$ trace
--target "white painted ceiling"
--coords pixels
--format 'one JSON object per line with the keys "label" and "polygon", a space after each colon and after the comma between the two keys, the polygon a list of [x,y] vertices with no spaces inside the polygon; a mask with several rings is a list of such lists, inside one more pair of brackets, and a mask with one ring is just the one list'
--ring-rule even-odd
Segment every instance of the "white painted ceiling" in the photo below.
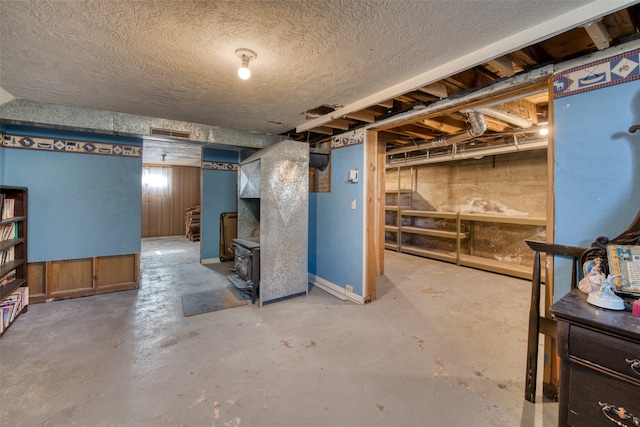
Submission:
{"label": "white painted ceiling", "polygon": [[[207,124],[236,129],[276,134],[298,127],[307,120],[305,112],[324,104],[340,108],[426,73],[443,73],[461,57],[473,62],[474,52],[491,52],[486,48],[495,46],[496,57],[506,39],[505,51],[524,46],[565,26],[574,26],[584,13],[574,13],[601,4],[594,9],[615,9],[629,3],[621,1],[595,2],[584,0],[483,0],[479,1],[383,0],[213,1],[127,0],[0,0],[0,88],[19,98]],[[257,51],[257,59],[251,62],[252,79],[242,82],[235,73],[241,61],[233,54],[238,47]]]}

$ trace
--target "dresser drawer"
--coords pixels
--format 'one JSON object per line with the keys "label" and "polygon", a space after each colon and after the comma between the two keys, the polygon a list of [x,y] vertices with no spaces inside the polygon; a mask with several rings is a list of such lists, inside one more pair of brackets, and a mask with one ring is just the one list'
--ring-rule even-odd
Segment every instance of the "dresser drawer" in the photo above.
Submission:
{"label": "dresser drawer", "polygon": [[632,368],[632,361],[636,360],[640,361],[640,343],[629,341],[621,338],[617,338],[574,325],[571,328],[569,342],[569,356],[574,356],[591,362],[636,379],[640,382],[640,365],[634,370]]}
{"label": "dresser drawer", "polygon": [[[624,379],[609,375],[576,363],[570,363],[570,386],[570,393],[568,405],[568,425],[580,427],[615,425],[612,421],[608,419],[602,409],[600,402],[609,404],[619,408],[624,408],[627,413],[640,418],[640,385]],[[609,414],[613,419],[621,422],[621,425],[634,426],[633,420],[622,420],[613,414]]]}

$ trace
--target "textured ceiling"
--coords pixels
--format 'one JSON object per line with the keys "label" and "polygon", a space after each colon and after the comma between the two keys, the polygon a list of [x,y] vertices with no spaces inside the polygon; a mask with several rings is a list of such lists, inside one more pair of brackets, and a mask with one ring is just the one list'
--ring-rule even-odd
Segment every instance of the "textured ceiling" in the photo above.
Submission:
{"label": "textured ceiling", "polygon": [[[592,2],[586,0],[572,1],[521,0],[517,1],[420,1],[416,0],[362,1],[273,1],[257,0],[223,1],[115,0],[0,0],[0,87],[15,97],[55,103],[207,124],[235,129],[278,134],[305,123],[307,111],[322,105],[338,107],[353,103],[486,47],[529,28],[539,26]],[[243,82],[235,75],[240,62],[233,52],[242,47],[257,51],[257,59],[251,62],[252,78]]]}

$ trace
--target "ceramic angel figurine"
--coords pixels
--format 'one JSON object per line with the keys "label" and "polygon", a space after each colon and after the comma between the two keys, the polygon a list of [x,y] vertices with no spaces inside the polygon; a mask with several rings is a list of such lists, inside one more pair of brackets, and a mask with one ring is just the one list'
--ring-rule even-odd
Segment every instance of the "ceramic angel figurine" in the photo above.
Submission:
{"label": "ceramic angel figurine", "polygon": [[604,283],[606,277],[603,270],[602,264],[603,260],[600,256],[585,263],[584,268],[585,277],[581,279],[578,285],[579,289],[583,292],[588,293],[599,291]]}
{"label": "ceramic angel figurine", "polygon": [[604,308],[616,310],[624,310],[624,301],[614,293],[615,286],[613,280],[621,275],[609,275],[604,282],[600,291],[590,293],[587,299],[588,302],[594,305]]}

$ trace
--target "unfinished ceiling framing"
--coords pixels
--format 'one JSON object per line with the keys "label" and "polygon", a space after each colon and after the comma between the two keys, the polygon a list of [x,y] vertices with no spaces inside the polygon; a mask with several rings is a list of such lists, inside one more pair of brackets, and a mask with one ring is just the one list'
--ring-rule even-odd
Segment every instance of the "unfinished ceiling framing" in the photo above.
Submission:
{"label": "unfinished ceiling framing", "polygon": [[[0,111],[26,100],[43,109],[50,105],[83,109],[93,118],[115,112],[153,120],[161,133],[152,135],[147,127],[133,134],[153,138],[155,158],[198,164],[183,144],[199,142],[208,146],[218,142],[174,133],[203,126],[230,131],[221,146],[250,146],[287,137],[317,146],[342,133],[364,127],[377,130],[395,159],[436,156],[442,153],[533,138],[535,129],[549,119],[548,90],[525,94],[488,105],[461,104],[451,109],[436,109],[434,104],[457,100],[499,82],[638,38],[640,8],[638,0],[499,0],[413,1],[379,0],[362,1],[272,0],[210,1],[144,0],[133,2],[126,0],[0,0]],[[250,63],[251,79],[242,81],[236,76],[240,61],[234,52],[242,47],[258,54]],[[53,111],[56,117],[74,115],[68,112]],[[406,115],[408,120],[392,121]]]}
{"label": "unfinished ceiling framing", "polygon": [[[387,167],[419,164],[448,159],[480,156],[484,153],[544,148],[547,138],[539,133],[549,125],[549,71],[545,77],[545,66],[563,62],[636,39],[640,25],[640,8],[636,5],[551,38],[521,49],[425,86],[367,107],[337,117],[331,114],[340,107],[322,106],[308,112],[307,119],[324,118],[322,124],[300,131],[293,130],[284,133],[295,140],[307,141],[314,147],[330,141],[332,136],[363,127],[378,130],[378,138],[387,145]],[[486,89],[497,83],[504,83],[505,89],[496,94]],[[510,78],[532,74],[522,79],[509,90]]]}

